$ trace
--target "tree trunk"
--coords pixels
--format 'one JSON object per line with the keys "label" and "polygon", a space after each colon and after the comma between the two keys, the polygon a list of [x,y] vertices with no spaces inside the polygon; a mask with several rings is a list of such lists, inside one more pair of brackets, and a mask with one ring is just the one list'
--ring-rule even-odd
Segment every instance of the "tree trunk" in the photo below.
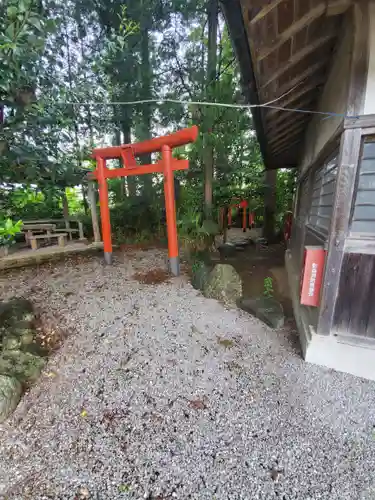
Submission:
{"label": "tree trunk", "polygon": [[[68,29],[68,24],[66,19],[64,17],[65,24],[66,46],[67,52],[68,74],[69,88],[71,95],[73,92],[73,84],[72,65],[72,61],[70,47],[70,41]],[[80,168],[82,159],[81,156],[79,141],[79,126],[77,120],[77,115],[74,106],[71,106],[73,120],[74,136],[75,140],[74,140],[76,151],[77,167]]]}
{"label": "tree trunk", "polygon": [[[151,86],[152,78],[152,72],[150,56],[149,15],[145,12],[142,17],[140,30],[141,32],[140,52],[141,50],[141,99],[143,100],[152,98]],[[151,123],[152,111],[149,103],[142,104],[142,123],[140,129],[140,140],[147,140],[151,138]],[[152,192],[152,175],[146,175],[142,178],[144,189],[144,193],[146,196],[150,196]],[[143,164],[151,164],[151,154],[142,155],[141,162]]]}
{"label": "tree trunk", "polygon": [[62,200],[63,216],[65,220],[68,220],[69,218],[69,207],[65,189],[64,190],[62,194]]}
{"label": "tree trunk", "polygon": [[89,208],[87,200],[87,196],[86,187],[85,185],[81,185],[81,189],[83,201],[83,203],[85,215],[88,215],[88,210]]}
{"label": "tree trunk", "polygon": [[[113,105],[114,130],[114,145],[119,146],[121,145],[121,129],[120,131],[121,126],[119,112],[117,105]],[[121,177],[120,180],[121,184],[120,185],[120,192],[122,199],[127,196],[126,189],[126,177]],[[119,159],[118,162],[118,167],[120,168],[122,164],[121,159]]]}
{"label": "tree trunk", "polygon": [[272,243],[275,239],[275,224],[276,202],[276,192],[277,174],[277,170],[267,170],[265,173],[265,183],[264,206],[264,218],[263,237],[266,238],[269,243]]}
{"label": "tree trunk", "polygon": [[[206,219],[212,219],[213,190],[214,160],[213,135],[213,111],[210,107],[206,107],[204,111],[205,122],[204,131],[204,154],[205,176],[205,187],[204,191],[205,209],[205,215]],[[206,97],[209,102],[214,95],[215,82],[216,78],[217,54],[218,9],[218,0],[208,0],[207,12],[208,28],[208,42],[207,73]]]}
{"label": "tree trunk", "polygon": [[96,187],[92,181],[89,181],[87,189],[88,197],[89,204],[91,212],[94,240],[96,242],[100,242],[101,240],[99,223],[97,210],[96,193]]}
{"label": "tree trunk", "polygon": [[[127,144],[131,143],[131,132],[130,121],[127,115],[125,115],[124,114],[122,123],[123,139],[123,144]],[[137,177],[135,176],[128,176],[126,178],[128,190],[129,197],[134,197],[136,196],[137,186]]]}

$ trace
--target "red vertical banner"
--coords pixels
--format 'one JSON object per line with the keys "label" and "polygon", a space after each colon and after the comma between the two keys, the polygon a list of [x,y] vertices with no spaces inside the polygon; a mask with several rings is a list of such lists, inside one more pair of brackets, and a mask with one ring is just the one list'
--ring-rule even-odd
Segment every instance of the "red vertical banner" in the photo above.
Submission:
{"label": "red vertical banner", "polygon": [[320,292],[323,278],[325,258],[325,251],[323,247],[311,246],[305,246],[305,256],[304,261],[300,303],[303,305],[308,306],[318,307],[320,303]]}

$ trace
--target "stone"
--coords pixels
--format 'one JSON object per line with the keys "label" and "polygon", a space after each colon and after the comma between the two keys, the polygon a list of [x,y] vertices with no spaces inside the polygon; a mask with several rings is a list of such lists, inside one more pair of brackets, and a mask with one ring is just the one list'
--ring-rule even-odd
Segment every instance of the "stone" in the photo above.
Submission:
{"label": "stone", "polygon": [[204,287],[208,280],[212,267],[204,261],[196,260],[192,266],[192,277],[191,282],[194,288],[198,290],[203,291]]}
{"label": "stone", "polygon": [[254,299],[245,299],[243,298],[238,301],[238,306],[242,309],[251,314],[254,315],[262,321],[274,329],[283,328],[285,319],[283,308],[281,304],[275,299],[271,297],[264,297],[262,296]]}
{"label": "stone", "polygon": [[218,246],[217,249],[219,252],[221,257],[224,258],[232,257],[236,255],[236,247],[233,243],[229,242],[225,243],[224,243]]}
{"label": "stone", "polygon": [[234,243],[237,250],[243,250],[250,245],[250,240],[237,240],[239,241],[235,241]]}
{"label": "stone", "polygon": [[6,302],[0,303],[0,342],[5,335],[13,334],[11,335],[21,336],[29,333],[32,328],[32,325],[35,320],[35,316],[33,312],[33,307],[30,301],[21,298],[17,298]]}
{"label": "stone", "polygon": [[242,282],[240,277],[234,268],[234,267],[228,264],[217,264],[211,272],[208,277],[207,283],[205,285],[203,291],[204,295],[209,298],[213,298],[221,301],[228,305],[235,305],[236,301],[242,296]]}
{"label": "stone", "polygon": [[8,324],[17,322],[22,321],[28,324],[34,321],[35,317],[33,311],[33,307],[31,302],[26,299],[20,298],[16,298],[6,302],[0,303],[0,324]]}
{"label": "stone", "polygon": [[286,267],[280,266],[278,267],[274,267],[269,270],[270,273],[274,279],[276,283],[276,287],[278,292],[282,297],[291,298],[288,280],[287,272],[285,268]]}
{"label": "stone", "polygon": [[20,400],[22,393],[22,387],[20,382],[16,378],[4,375],[0,375],[0,424],[4,422],[14,410],[17,406]]}
{"label": "stone", "polygon": [[17,378],[20,382],[28,385],[36,381],[45,365],[45,360],[39,356],[32,353],[14,349],[16,350],[9,350],[3,351],[0,355],[0,374]]}
{"label": "stone", "polygon": [[12,350],[17,349],[24,350],[28,350],[35,338],[34,331],[30,329],[31,330],[26,330],[19,334],[19,331],[10,333],[10,334],[4,336],[2,343],[3,350]]}
{"label": "stone", "polygon": [[198,231],[200,233],[209,234],[207,235],[216,236],[219,232],[219,227],[217,223],[212,220],[208,219],[204,221],[201,227]]}

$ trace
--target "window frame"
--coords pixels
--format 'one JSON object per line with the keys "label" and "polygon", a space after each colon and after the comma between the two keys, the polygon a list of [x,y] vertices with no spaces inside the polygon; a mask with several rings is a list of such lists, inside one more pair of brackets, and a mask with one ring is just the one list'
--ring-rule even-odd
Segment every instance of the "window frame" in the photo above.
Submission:
{"label": "window frame", "polygon": [[[327,243],[329,239],[331,226],[331,222],[330,221],[326,230],[323,226],[319,226],[317,223],[310,222],[312,217],[316,218],[317,222],[321,219],[332,219],[335,204],[337,180],[339,171],[340,155],[340,146],[336,145],[332,152],[324,158],[321,162],[319,162],[315,168],[311,170],[311,187],[308,212],[306,225],[308,230],[324,243]],[[320,179],[318,204],[313,206],[314,199],[313,194],[317,188],[314,188],[315,177],[319,171],[322,171],[322,176]],[[321,205],[321,199],[327,195],[332,195],[332,205]],[[331,207],[331,211],[330,215],[319,214],[319,209],[322,207]],[[327,182],[322,182],[325,176],[333,170],[336,170],[335,175],[332,179]],[[332,193],[323,193],[322,191],[325,185],[333,183],[333,188]],[[329,166],[333,159],[335,159],[335,165],[326,172],[323,171]],[[311,213],[312,208],[317,208],[317,213],[313,215]]]}
{"label": "window frame", "polygon": [[[363,158],[364,150],[364,146],[368,138],[372,138],[371,142],[375,145],[375,130],[371,130],[366,133],[363,133],[361,139],[361,145],[357,165],[356,172],[356,176],[353,196],[351,206],[349,222],[348,233],[347,238],[354,240],[375,240],[375,228],[373,232],[353,231],[352,226],[354,221],[354,214],[355,210],[359,184],[361,175],[361,165]],[[375,155],[374,157],[374,173],[375,171]],[[375,199],[375,188],[374,191],[373,189]],[[375,208],[375,203],[373,205]]]}

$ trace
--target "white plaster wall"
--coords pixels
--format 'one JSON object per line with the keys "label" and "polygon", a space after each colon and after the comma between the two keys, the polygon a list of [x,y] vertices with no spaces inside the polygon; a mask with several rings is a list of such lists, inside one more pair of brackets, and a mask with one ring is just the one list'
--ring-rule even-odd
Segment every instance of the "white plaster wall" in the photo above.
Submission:
{"label": "white plaster wall", "polygon": [[[331,59],[331,66],[326,83],[322,91],[317,110],[321,111],[344,114],[346,111],[349,82],[351,55],[353,44],[353,28],[349,18],[343,26],[341,35]],[[334,135],[343,120],[343,117],[326,117],[319,115],[315,115],[312,119],[306,131],[304,153],[300,165],[300,169],[303,173],[310,166],[324,146]]]}
{"label": "white plaster wall", "polygon": [[370,31],[369,54],[369,62],[367,82],[365,102],[364,110],[364,114],[375,114],[375,2],[370,2],[369,6],[370,20]]}

